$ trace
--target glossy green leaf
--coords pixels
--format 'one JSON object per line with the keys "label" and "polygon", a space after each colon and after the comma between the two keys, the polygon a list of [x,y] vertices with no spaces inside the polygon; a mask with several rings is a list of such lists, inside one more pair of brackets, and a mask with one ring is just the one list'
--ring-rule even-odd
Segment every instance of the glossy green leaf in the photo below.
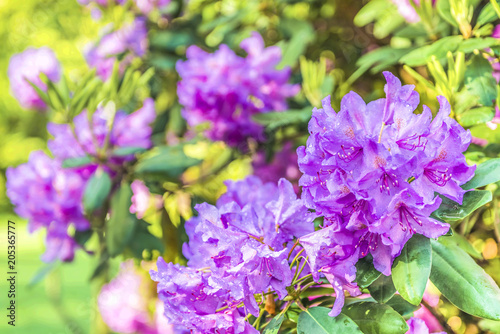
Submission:
{"label": "glossy green leaf", "polygon": [[165,146],[157,147],[149,152],[141,158],[135,167],[135,171],[140,174],[157,174],[171,178],[176,178],[182,174],[189,167],[199,164],[202,161],[185,155],[181,145],[177,146]]}
{"label": "glossy green leaf", "polygon": [[487,190],[477,190],[473,191],[470,191],[464,194],[462,206],[448,198],[441,195],[442,201],[440,207],[436,210],[431,215],[443,221],[448,222],[457,221],[463,219],[469,215],[477,209],[492,200],[492,193]]}
{"label": "glossy green leaf", "polygon": [[431,248],[429,239],[419,234],[414,234],[412,238],[406,243],[400,255],[394,261],[392,269],[392,279],[395,287],[403,298],[412,304],[419,305],[421,302],[430,273],[431,267]]}
{"label": "glossy green leaf", "polygon": [[354,303],[345,307],[342,313],[346,315],[356,323],[364,334],[403,334],[408,331],[408,327],[404,318],[388,305],[371,302],[357,302],[359,303]]}
{"label": "glossy green leaf", "polygon": [[482,50],[489,47],[496,46],[500,44],[500,42],[498,39],[491,37],[488,37],[484,38],[472,38],[462,41],[459,46],[458,51],[461,51],[465,53],[469,53],[472,52],[477,49],[478,50]]}
{"label": "glossy green leaf", "polygon": [[91,238],[93,234],[93,230],[91,229],[87,229],[89,230],[79,231],[75,231],[73,238],[77,243],[78,245],[83,246],[84,246],[87,241]]}
{"label": "glossy green leaf", "polygon": [[465,85],[471,93],[479,97],[479,103],[484,106],[493,106],[493,102],[496,98],[497,94],[496,82],[492,74],[493,72],[491,63],[481,55],[475,55],[470,61],[467,66],[465,74]]}
{"label": "glossy green leaf", "polygon": [[123,182],[111,198],[111,212],[109,221],[106,224],[106,242],[109,255],[113,257],[121,253],[125,247],[130,241],[136,226],[137,218],[129,211],[131,204],[132,191],[129,183]]}
{"label": "glossy green leaf", "polygon": [[62,167],[65,168],[72,168],[84,166],[89,164],[93,162],[89,156],[83,156],[85,157],[81,157],[65,159],[62,163]]}
{"label": "glossy green leaf", "polygon": [[472,315],[494,320],[500,320],[500,290],[497,285],[489,275],[464,251],[456,245],[449,244],[445,245],[439,241],[431,240],[432,246],[432,268],[430,278],[432,282],[448,300],[463,311]]}
{"label": "glossy green leaf", "polygon": [[396,294],[385,304],[392,308],[402,316],[405,317],[410,316],[410,315],[421,307],[420,305],[414,305],[405,300],[401,295]]}
{"label": "glossy green leaf", "polygon": [[104,171],[100,167],[96,171],[87,182],[84,192],[83,197],[83,207],[85,212],[89,214],[102,207],[107,198],[109,194],[111,189],[112,183],[110,176]]}
{"label": "glossy green leaf", "polygon": [[401,64],[402,63],[412,67],[417,66],[421,66],[427,64],[431,59],[433,55],[438,59],[445,58],[448,51],[455,52],[453,51],[457,50],[463,38],[462,36],[449,36],[440,39],[432,44],[421,47],[414,50],[408,53],[399,60]]}
{"label": "glossy green leaf", "polygon": [[275,317],[274,317],[265,328],[263,332],[263,334],[278,334],[279,332],[279,330],[284,320],[284,316],[283,315],[279,315]]}
{"label": "glossy green leaf", "polygon": [[384,303],[391,299],[395,293],[396,289],[393,283],[391,276],[380,275],[380,277],[371,284],[368,289],[372,297],[380,303]]}
{"label": "glossy green leaf", "polygon": [[481,124],[485,123],[492,120],[495,114],[495,109],[492,107],[480,107],[478,108],[474,108],[466,111],[458,115],[457,114],[457,119],[463,127],[470,127],[474,125]]}
{"label": "glossy green leaf", "polygon": [[355,322],[348,317],[342,314],[336,317],[331,317],[327,314],[330,312],[330,308],[320,307],[314,307],[300,313],[298,320],[297,331],[298,334],[359,334],[363,333]]}
{"label": "glossy green leaf", "polygon": [[466,190],[473,189],[481,187],[500,181],[500,158],[494,158],[496,159],[491,159],[483,163],[479,164],[476,168],[474,177],[469,181],[461,187]]}
{"label": "glossy green leaf", "polygon": [[491,3],[487,3],[483,8],[480,13],[478,17],[477,22],[478,25],[482,25],[495,21],[498,17]]}
{"label": "glossy green leaf", "polygon": [[380,277],[381,273],[375,269],[372,262],[371,255],[366,256],[366,257],[359,259],[356,265],[356,279],[357,285],[361,288],[365,288],[372,284],[376,280]]}
{"label": "glossy green leaf", "polygon": [[125,156],[133,154],[141,153],[146,151],[146,149],[141,147],[119,147],[113,151],[113,156]]}
{"label": "glossy green leaf", "polygon": [[482,254],[473,247],[470,243],[464,236],[460,234],[455,232],[454,234],[449,237],[445,238],[444,237],[440,239],[440,242],[446,245],[454,245],[458,246],[471,256],[475,258],[480,260],[483,259],[483,258]]}
{"label": "glossy green leaf", "polygon": [[261,113],[253,115],[253,120],[262,125],[266,126],[270,130],[283,126],[293,124],[303,123],[307,123],[311,117],[312,111],[312,107],[307,107],[301,110],[290,110],[282,112],[277,112]]}

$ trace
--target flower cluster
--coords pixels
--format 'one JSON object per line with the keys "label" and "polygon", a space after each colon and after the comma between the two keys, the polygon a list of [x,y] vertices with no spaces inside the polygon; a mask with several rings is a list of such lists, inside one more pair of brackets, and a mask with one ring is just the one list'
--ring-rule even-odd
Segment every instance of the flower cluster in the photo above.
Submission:
{"label": "flower cluster", "polygon": [[40,78],[40,74],[44,73],[52,82],[56,82],[60,80],[61,72],[61,67],[53,51],[47,47],[43,47],[38,49],[30,48],[19,54],[14,55],[10,60],[8,71],[8,75],[12,92],[23,108],[42,110],[46,110],[46,104],[40,97],[34,88],[30,85],[29,81],[44,91],[47,88]]}
{"label": "flower cluster", "polygon": [[184,245],[183,252],[188,259],[188,267],[166,263],[160,258],[157,263],[158,271],[151,271],[151,278],[158,282],[158,295],[165,305],[165,315],[170,323],[182,325],[198,333],[259,333],[244,320],[246,311],[258,317],[259,307],[254,295],[274,291],[283,299],[287,294],[287,287],[291,285],[293,276],[288,259],[291,249],[291,241],[312,231],[314,215],[310,213],[301,200],[296,197],[292,185],[282,178],[277,186],[271,183],[263,184],[259,178],[251,176],[241,182],[227,182],[228,190],[218,201],[216,207],[205,203],[196,206],[199,216],[190,220],[185,225],[190,241]]}
{"label": "flower cluster", "polygon": [[[415,317],[411,317],[407,322],[409,329],[406,334],[428,334],[431,332],[430,331],[426,324],[424,320]],[[446,334],[446,332],[436,332],[432,334]]]}
{"label": "flower cluster", "polygon": [[106,34],[96,43],[88,46],[85,55],[86,60],[89,66],[96,69],[98,76],[106,81],[111,75],[115,62],[119,62],[119,66],[121,71],[132,62],[134,58],[144,56],[148,47],[147,30],[145,18],[136,18],[134,21],[125,25],[118,30]]}
{"label": "flower cluster", "polygon": [[162,316],[163,308],[163,304],[157,301],[156,305],[154,317],[148,311],[148,305],[150,300],[147,299],[150,281],[136,269],[132,260],[129,260],[121,264],[120,270],[117,276],[109,283],[103,286],[98,297],[97,301],[100,313],[104,321],[111,330],[120,333],[157,334],[188,333],[188,332],[174,327],[166,322],[166,319]]}
{"label": "flower cluster", "polygon": [[275,70],[281,59],[281,49],[276,46],[265,48],[263,38],[257,33],[253,33],[251,37],[244,40],[240,46],[249,54],[244,58],[237,56],[227,45],[221,45],[218,51],[212,54],[206,52],[195,46],[189,47],[187,51],[187,61],[178,61],[176,68],[181,78],[178,84],[178,94],[180,103],[184,106],[182,113],[190,126],[196,126],[203,123],[208,123],[209,129],[205,132],[208,138],[214,140],[223,140],[233,147],[243,143],[249,136],[259,140],[263,140],[263,127],[252,121],[251,116],[257,113],[262,113],[272,111],[281,111],[287,109],[286,98],[293,96],[299,91],[299,86],[287,84],[291,72],[290,69]]}
{"label": "flower cluster", "polygon": [[42,259],[48,262],[57,259],[64,261],[71,261],[74,255],[74,251],[77,246],[76,242],[68,235],[68,229],[71,224],[78,230],[86,230],[90,226],[83,214],[81,200],[86,178],[77,172],[62,168],[60,161],[51,159],[41,151],[36,151],[30,154],[29,162],[16,168],[8,168],[6,173],[7,179],[7,195],[15,206],[15,210],[18,215],[28,219],[28,228],[30,232],[43,228],[47,229],[46,243],[47,249]]}
{"label": "flower cluster", "polygon": [[70,158],[80,158],[89,155],[102,162],[104,168],[113,171],[115,167],[133,159],[133,155],[114,155],[114,149],[121,147],[136,147],[149,148],[151,144],[150,138],[152,130],[149,125],[155,118],[154,103],[152,99],[146,99],[142,108],[129,115],[119,110],[114,116],[114,123],[111,130],[108,123],[110,115],[105,115],[103,108],[99,108],[92,116],[92,126],[89,125],[88,116],[86,112],[74,117],[73,131],[71,125],[48,123],[48,130],[54,137],[49,143],[49,148],[56,159],[50,158],[42,152],[33,152],[27,164],[7,169],[7,194],[16,208],[17,215],[28,219],[31,232],[43,227],[47,229],[47,250],[43,258],[46,262],[56,260],[71,261],[78,245],[68,234],[68,228],[72,225],[78,230],[87,230],[90,226],[84,216],[81,202],[86,183],[100,164],[95,162],[73,169],[62,168],[61,162]]}
{"label": "flower cluster", "polygon": [[[338,300],[342,298],[341,288],[357,293],[353,281],[355,274],[354,265],[358,259],[372,253],[375,268],[386,275],[390,275],[393,259],[399,255],[406,242],[416,233],[435,239],[449,231],[449,225],[429,217],[440,206],[441,199],[436,192],[461,204],[464,192],[459,186],[473,177],[475,167],[467,166],[463,153],[471,142],[470,131],[465,131],[456,121],[449,117],[450,106],[444,97],[438,97],[440,109],[434,120],[429,108],[425,106],[420,114],[413,113],[419,103],[419,96],[412,85],[402,86],[399,80],[389,72],[384,72],[387,82],[385,87],[386,97],[366,104],[359,95],[351,92],[342,99],[340,111],[336,114],[331,106],[329,97],[323,100],[323,109],[314,109],[309,126],[310,135],[306,146],[298,148],[299,168],[304,174],[298,183],[302,186],[302,196],[307,206],[326,218],[323,229],[301,238],[301,243],[310,259],[313,272],[318,279],[319,271],[336,287]],[[332,315],[339,314],[342,300],[335,305]]]}

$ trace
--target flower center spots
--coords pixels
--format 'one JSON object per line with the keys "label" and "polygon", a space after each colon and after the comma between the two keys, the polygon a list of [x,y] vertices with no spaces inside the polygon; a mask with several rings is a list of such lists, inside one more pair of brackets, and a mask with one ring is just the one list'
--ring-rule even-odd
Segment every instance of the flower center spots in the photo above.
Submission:
{"label": "flower center spots", "polygon": [[377,168],[381,168],[385,167],[387,163],[385,159],[384,158],[380,156],[376,156],[374,159],[374,167]]}
{"label": "flower center spots", "polygon": [[444,150],[441,150],[438,156],[434,161],[440,161],[444,160],[447,156],[447,151],[443,149]]}
{"label": "flower center spots", "polygon": [[399,209],[399,223],[403,232],[406,232],[408,228],[411,233],[415,233],[415,229],[411,226],[415,223],[417,224],[422,227],[422,223],[421,221],[416,215],[412,214],[412,213],[405,204],[401,203]]}
{"label": "flower center spots", "polygon": [[347,148],[343,145],[341,145],[341,152],[338,153],[338,157],[342,160],[347,163],[352,161],[353,160],[361,153],[362,149],[361,147],[356,147],[352,146],[348,148]]}
{"label": "flower center spots", "polygon": [[389,173],[384,170],[384,172],[380,178],[376,180],[376,183],[379,184],[380,192],[386,191],[389,196],[390,192],[390,187],[388,186],[392,185],[393,187],[397,187],[399,186],[399,182],[397,179],[396,175],[392,173]]}
{"label": "flower center spots", "polygon": [[346,194],[350,193],[350,189],[346,186],[344,185],[343,184],[340,188],[341,193]]}
{"label": "flower center spots", "polygon": [[354,131],[352,127],[349,126],[348,128],[344,130],[344,135],[351,139],[354,139],[355,137]]}
{"label": "flower center spots", "polygon": [[401,118],[398,118],[394,120],[394,124],[395,123],[398,130],[400,130],[405,127],[406,127],[406,122],[405,120]]}
{"label": "flower center spots", "polygon": [[419,148],[425,149],[425,146],[427,142],[427,140],[420,135],[415,134],[411,136],[397,141],[396,140],[396,144],[400,147],[407,150],[413,151]]}
{"label": "flower center spots", "polygon": [[360,239],[358,243],[355,247],[360,249],[361,257],[365,257],[370,251],[374,251],[377,248],[378,244],[378,238],[377,234],[369,232],[366,232]]}
{"label": "flower center spots", "polygon": [[451,173],[448,173],[448,168],[447,168],[443,171],[432,169],[425,169],[424,171],[424,175],[433,183],[437,185],[442,187],[446,185],[447,182],[451,179],[452,175]]}

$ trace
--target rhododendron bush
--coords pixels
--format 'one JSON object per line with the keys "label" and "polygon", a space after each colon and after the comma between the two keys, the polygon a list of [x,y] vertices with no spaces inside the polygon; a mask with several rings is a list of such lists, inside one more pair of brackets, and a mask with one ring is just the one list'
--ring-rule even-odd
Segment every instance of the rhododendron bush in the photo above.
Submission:
{"label": "rhododendron bush", "polygon": [[[10,86],[9,109],[18,110],[18,121],[32,119],[33,135],[43,142],[3,169],[11,220],[26,220],[28,231],[44,237],[43,267],[31,283],[47,280],[60,263],[76,267],[83,256],[91,261],[90,283],[93,287],[89,333],[212,333],[223,334],[332,333],[399,334],[500,332],[500,259],[497,255],[500,230],[500,117],[499,101],[500,5],[496,0],[237,1],[171,0],[74,1],[72,8],[96,29],[93,36],[74,40],[81,66],[77,69],[57,47],[59,41],[12,51],[6,72]],[[19,131],[14,124],[6,133]]]}

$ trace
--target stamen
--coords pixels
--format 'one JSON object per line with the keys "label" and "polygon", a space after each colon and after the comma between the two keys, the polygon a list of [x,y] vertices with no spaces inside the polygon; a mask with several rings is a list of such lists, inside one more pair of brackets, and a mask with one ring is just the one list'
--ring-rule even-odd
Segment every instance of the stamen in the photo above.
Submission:
{"label": "stamen", "polygon": [[448,168],[445,169],[447,170],[442,171],[430,169],[425,169],[424,171],[424,175],[433,183],[437,185],[442,187],[445,186],[447,182],[451,179],[452,175],[450,172],[448,175]]}
{"label": "stamen", "polygon": [[411,136],[397,141],[396,142],[401,148],[406,149],[412,151],[414,151],[419,148],[425,149],[425,147],[427,143],[427,139],[420,135],[415,134]]}

